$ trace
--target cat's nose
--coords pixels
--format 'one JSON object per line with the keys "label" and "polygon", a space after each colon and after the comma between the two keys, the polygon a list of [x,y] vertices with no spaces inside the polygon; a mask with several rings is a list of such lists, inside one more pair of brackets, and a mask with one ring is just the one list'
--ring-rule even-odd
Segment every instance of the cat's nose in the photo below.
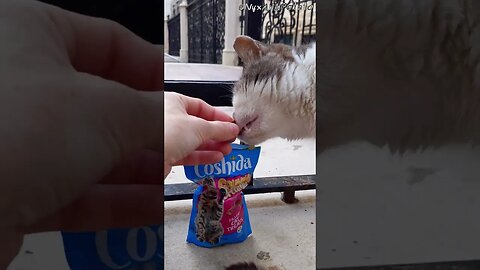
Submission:
{"label": "cat's nose", "polygon": [[237,127],[238,125],[240,131],[242,130],[245,125],[246,124],[242,124],[242,121],[237,118],[235,112],[234,112],[232,116],[234,119],[233,123],[237,124]]}
{"label": "cat's nose", "polygon": [[240,130],[239,135],[240,136],[246,131],[244,130],[251,128],[252,124],[258,119],[258,115],[249,115],[236,120],[236,123]]}
{"label": "cat's nose", "polygon": [[242,134],[245,130],[246,124],[241,124],[237,123],[237,124],[239,128],[239,134],[238,134],[239,136],[242,135]]}
{"label": "cat's nose", "polygon": [[233,119],[233,123],[237,124],[238,125],[237,117],[236,116],[235,112],[233,112],[232,116],[234,120]]}

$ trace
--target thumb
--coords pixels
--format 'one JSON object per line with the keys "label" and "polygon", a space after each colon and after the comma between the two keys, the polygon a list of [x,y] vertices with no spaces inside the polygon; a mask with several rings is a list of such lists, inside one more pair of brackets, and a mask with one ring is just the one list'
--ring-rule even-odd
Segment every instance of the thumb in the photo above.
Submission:
{"label": "thumb", "polygon": [[155,91],[149,92],[136,90],[116,82],[107,80],[95,76],[85,75],[93,79],[87,81],[90,87],[84,87],[82,91],[89,91],[88,96],[89,107],[93,107],[90,111],[100,122],[102,136],[106,141],[114,155],[116,161],[127,158],[132,154],[146,148],[161,151],[163,146],[163,117],[164,113],[163,102],[163,91]]}
{"label": "thumb", "polygon": [[212,140],[215,141],[221,142],[225,141],[229,141],[233,139],[238,135],[239,131],[239,127],[234,123],[218,121],[208,121],[200,118],[196,118],[197,123],[197,135],[199,139],[200,144],[204,144]]}

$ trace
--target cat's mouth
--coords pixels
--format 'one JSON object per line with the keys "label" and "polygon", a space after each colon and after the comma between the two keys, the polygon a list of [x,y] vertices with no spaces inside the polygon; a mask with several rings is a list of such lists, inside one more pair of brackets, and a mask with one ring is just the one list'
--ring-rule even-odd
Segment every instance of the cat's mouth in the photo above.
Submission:
{"label": "cat's mouth", "polygon": [[242,127],[239,133],[239,136],[243,136],[241,135],[243,134],[251,129],[252,126],[255,121],[258,120],[258,116],[256,116],[251,120],[246,124],[246,125]]}

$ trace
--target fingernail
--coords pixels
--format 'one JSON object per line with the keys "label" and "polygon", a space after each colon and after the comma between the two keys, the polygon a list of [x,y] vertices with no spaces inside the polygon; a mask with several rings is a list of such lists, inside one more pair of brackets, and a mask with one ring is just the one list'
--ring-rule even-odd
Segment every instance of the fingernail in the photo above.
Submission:
{"label": "fingernail", "polygon": [[224,154],[221,152],[217,152],[216,156],[217,156],[216,160],[218,161],[216,162],[220,162],[224,157]]}
{"label": "fingernail", "polygon": [[239,129],[238,125],[232,123],[230,126],[232,127],[230,127],[232,131],[232,132],[237,133],[239,132]]}

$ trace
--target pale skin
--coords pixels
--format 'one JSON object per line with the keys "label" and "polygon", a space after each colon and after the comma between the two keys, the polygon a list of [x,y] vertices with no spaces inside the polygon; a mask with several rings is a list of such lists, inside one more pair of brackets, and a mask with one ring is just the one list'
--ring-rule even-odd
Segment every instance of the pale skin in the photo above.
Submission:
{"label": "pale skin", "polygon": [[89,231],[109,228],[142,226],[163,223],[163,180],[174,165],[216,162],[231,151],[230,144],[239,132],[231,117],[200,100],[172,93],[163,93],[163,47],[153,45],[139,38],[125,28],[108,20],[89,17],[69,12],[34,1],[8,0],[0,2],[0,235],[2,241],[0,253],[0,269],[5,269],[18,252],[26,233],[60,230],[75,231]]}

